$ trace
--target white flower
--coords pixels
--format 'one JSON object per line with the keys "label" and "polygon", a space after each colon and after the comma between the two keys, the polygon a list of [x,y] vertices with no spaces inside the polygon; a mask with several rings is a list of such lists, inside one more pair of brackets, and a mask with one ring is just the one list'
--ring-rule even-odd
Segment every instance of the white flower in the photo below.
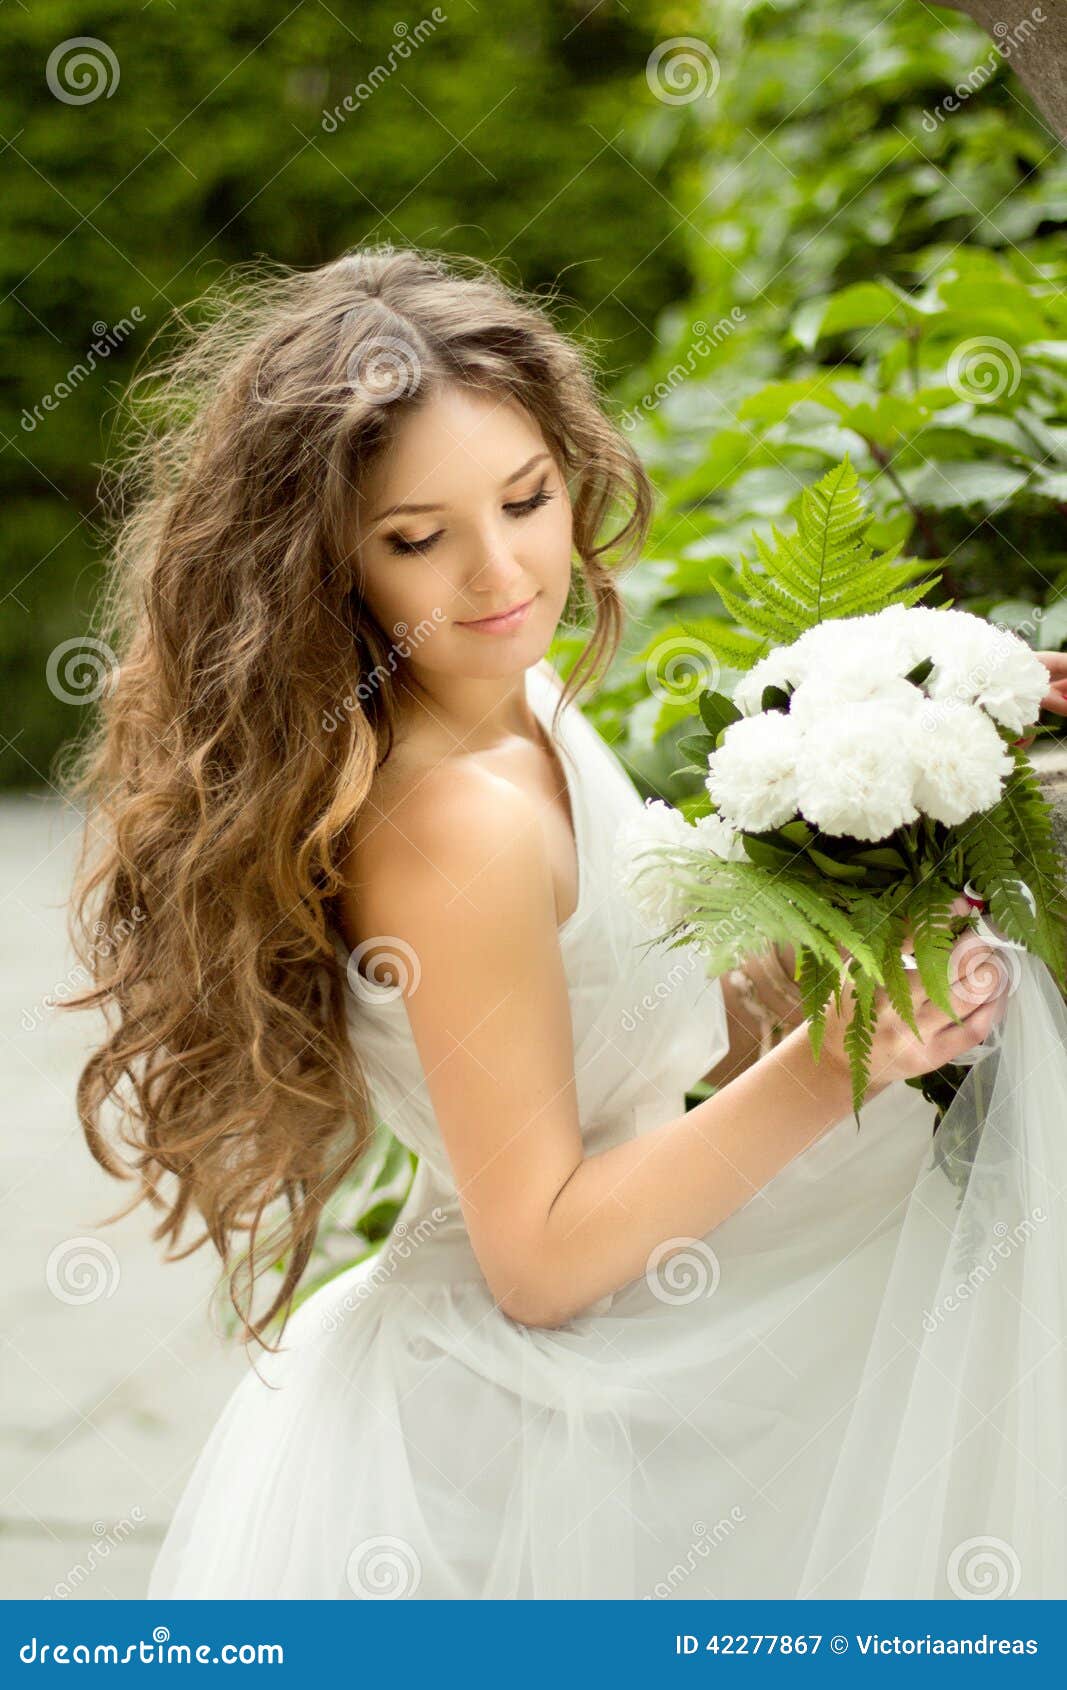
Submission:
{"label": "white flower", "polygon": [[692,829],[699,837],[700,843],[707,846],[716,857],[728,861],[749,861],[748,854],[735,829],[719,815],[713,813],[696,820]]}
{"label": "white flower", "polygon": [[659,799],[647,799],[644,806],[621,824],[616,834],[613,850],[613,867],[615,876],[633,910],[656,931],[665,931],[685,916],[688,894],[678,885],[673,864],[655,848],[663,846],[683,846],[691,848],[700,842],[697,831],[678,810]]}
{"label": "white flower", "polygon": [[874,700],[891,706],[906,714],[913,712],[924,700],[925,694],[893,669],[884,652],[876,648],[872,651],[849,653],[845,659],[802,682],[790,700],[789,712],[805,730],[818,728],[823,717],[836,713],[844,703]]}
{"label": "white flower", "polygon": [[991,719],[975,706],[954,701],[925,701],[916,719],[921,733],[920,757],[914,791],[915,801],[923,812],[946,825],[959,825],[972,815],[990,808],[1000,799],[1003,779],[1013,766],[1013,760]]}
{"label": "white flower", "polygon": [[953,618],[951,626],[934,641],[935,666],[926,684],[931,697],[978,705],[1009,730],[1019,735],[1037,720],[1040,702],[1048,688],[1048,673],[1042,660],[1014,633],[964,613],[943,612],[944,619]]}
{"label": "white flower", "polygon": [[759,832],[775,827],[794,816],[796,809],[796,767],[802,739],[797,722],[779,710],[737,720],[728,727],[717,750],[710,754],[705,785],[724,819],[735,828]]}
{"label": "white flower", "polygon": [[846,691],[843,696],[868,696],[881,681],[904,677],[926,653],[922,623],[909,620],[915,613],[906,606],[892,606],[880,612],[858,617],[830,619],[812,626],[789,645],[773,649],[749,671],[735,689],[733,700],[744,716],[758,714],[763,690],[768,685],[799,688],[811,680],[823,680],[829,675],[872,677],[865,691]]}
{"label": "white flower", "polygon": [[796,795],[802,816],[823,832],[872,841],[882,839],[900,826],[915,820],[918,814],[912,795],[917,765],[915,715],[875,700],[844,702],[834,714],[821,720],[816,731],[804,737],[796,774]]}
{"label": "white flower", "polygon": [[807,666],[795,643],[790,646],[774,648],[766,657],[760,659],[738,684],[734,690],[733,701],[744,716],[759,714],[764,687],[773,686],[784,689],[787,685],[796,685],[807,671]]}

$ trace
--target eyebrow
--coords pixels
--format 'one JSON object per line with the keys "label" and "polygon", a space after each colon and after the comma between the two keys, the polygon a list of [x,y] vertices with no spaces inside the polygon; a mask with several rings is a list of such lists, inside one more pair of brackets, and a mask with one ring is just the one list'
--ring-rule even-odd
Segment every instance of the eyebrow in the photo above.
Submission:
{"label": "eyebrow", "polygon": [[[371,522],[378,522],[398,513],[425,513],[450,508],[441,504],[402,503],[387,508],[371,518]],[[532,457],[508,476],[501,485],[504,489],[517,481],[535,465],[551,455],[546,451],[542,451]]]}

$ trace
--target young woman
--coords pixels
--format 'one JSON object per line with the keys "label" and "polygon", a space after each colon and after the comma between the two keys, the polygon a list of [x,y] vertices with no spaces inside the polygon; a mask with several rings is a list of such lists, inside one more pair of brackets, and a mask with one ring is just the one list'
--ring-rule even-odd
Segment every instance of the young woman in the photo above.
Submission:
{"label": "young woman", "polygon": [[[125,1168],[104,1127],[116,1104],[138,1179],[173,1247],[194,1214],[221,1256],[249,1338],[291,1304],[318,1229],[381,1119],[420,1159],[405,1209],[381,1251],[306,1299],[228,1403],[189,1481],[152,1575],[151,1596],[492,1598],[794,1595],[883,1291],[906,1197],[929,1150],[931,1112],[907,1080],[982,1042],[1005,1009],[998,976],[951,1021],[913,985],[920,1039],[882,1002],[861,1132],[853,1122],[840,1016],[830,1015],[822,1060],[813,1061],[786,955],[709,982],[696,955],[652,949],[611,876],[613,839],[641,801],[621,764],[571,700],[617,650],[624,619],[614,573],[641,548],[653,496],[638,459],[604,412],[588,362],[536,304],[486,271],[412,250],[371,249],[308,273],[278,272],[231,293],[149,387],[140,483],[117,547],[126,632],[86,782],[97,801],[89,834],[107,840],[79,895],[84,921],[124,935],[96,966],[110,1036],[85,1067],[78,1102],[91,1150],[117,1175]],[[594,630],[565,689],[544,658],[562,618],[578,603],[591,609]],[[260,1297],[263,1267],[285,1266],[275,1297]],[[686,1092],[704,1078],[719,1089],[687,1112]],[[760,1057],[769,1018],[784,1035]]]}

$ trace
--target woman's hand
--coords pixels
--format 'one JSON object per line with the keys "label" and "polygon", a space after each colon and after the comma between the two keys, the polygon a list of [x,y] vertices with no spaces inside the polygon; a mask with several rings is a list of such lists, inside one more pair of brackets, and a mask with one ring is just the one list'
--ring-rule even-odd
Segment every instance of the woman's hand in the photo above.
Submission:
{"label": "woman's hand", "polygon": [[[950,954],[948,972],[950,1002],[961,1019],[959,1025],[928,997],[917,969],[909,972],[908,980],[919,1037],[893,1008],[884,988],[876,988],[873,1004],[875,1016],[870,1067],[872,1093],[895,1080],[916,1077],[953,1062],[984,1039],[1005,1014],[1011,979],[999,961],[996,948],[972,933],[962,934]],[[851,982],[846,978],[842,984],[840,1010],[831,1001],[827,1007],[824,1047],[836,1062],[848,1064],[843,1038],[855,998]],[[968,907],[961,897],[952,908],[960,914]]]}
{"label": "woman's hand", "polygon": [[[1041,702],[1041,708],[1059,716],[1067,716],[1067,652],[1035,652],[1049,671],[1050,686]],[[1027,749],[1037,735],[1031,734],[1014,742],[1023,749]]]}

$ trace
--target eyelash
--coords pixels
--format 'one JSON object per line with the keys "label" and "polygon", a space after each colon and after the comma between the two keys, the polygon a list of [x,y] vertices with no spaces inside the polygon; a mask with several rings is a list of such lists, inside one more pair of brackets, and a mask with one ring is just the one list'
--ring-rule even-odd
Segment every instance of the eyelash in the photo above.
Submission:
{"label": "eyelash", "polygon": [[[531,514],[548,503],[556,495],[546,491],[546,484],[542,483],[541,487],[528,499],[517,504],[504,505],[504,509],[517,518]],[[389,538],[389,548],[395,555],[406,555],[427,552],[439,537],[441,530],[421,541],[410,542],[395,534]]]}

